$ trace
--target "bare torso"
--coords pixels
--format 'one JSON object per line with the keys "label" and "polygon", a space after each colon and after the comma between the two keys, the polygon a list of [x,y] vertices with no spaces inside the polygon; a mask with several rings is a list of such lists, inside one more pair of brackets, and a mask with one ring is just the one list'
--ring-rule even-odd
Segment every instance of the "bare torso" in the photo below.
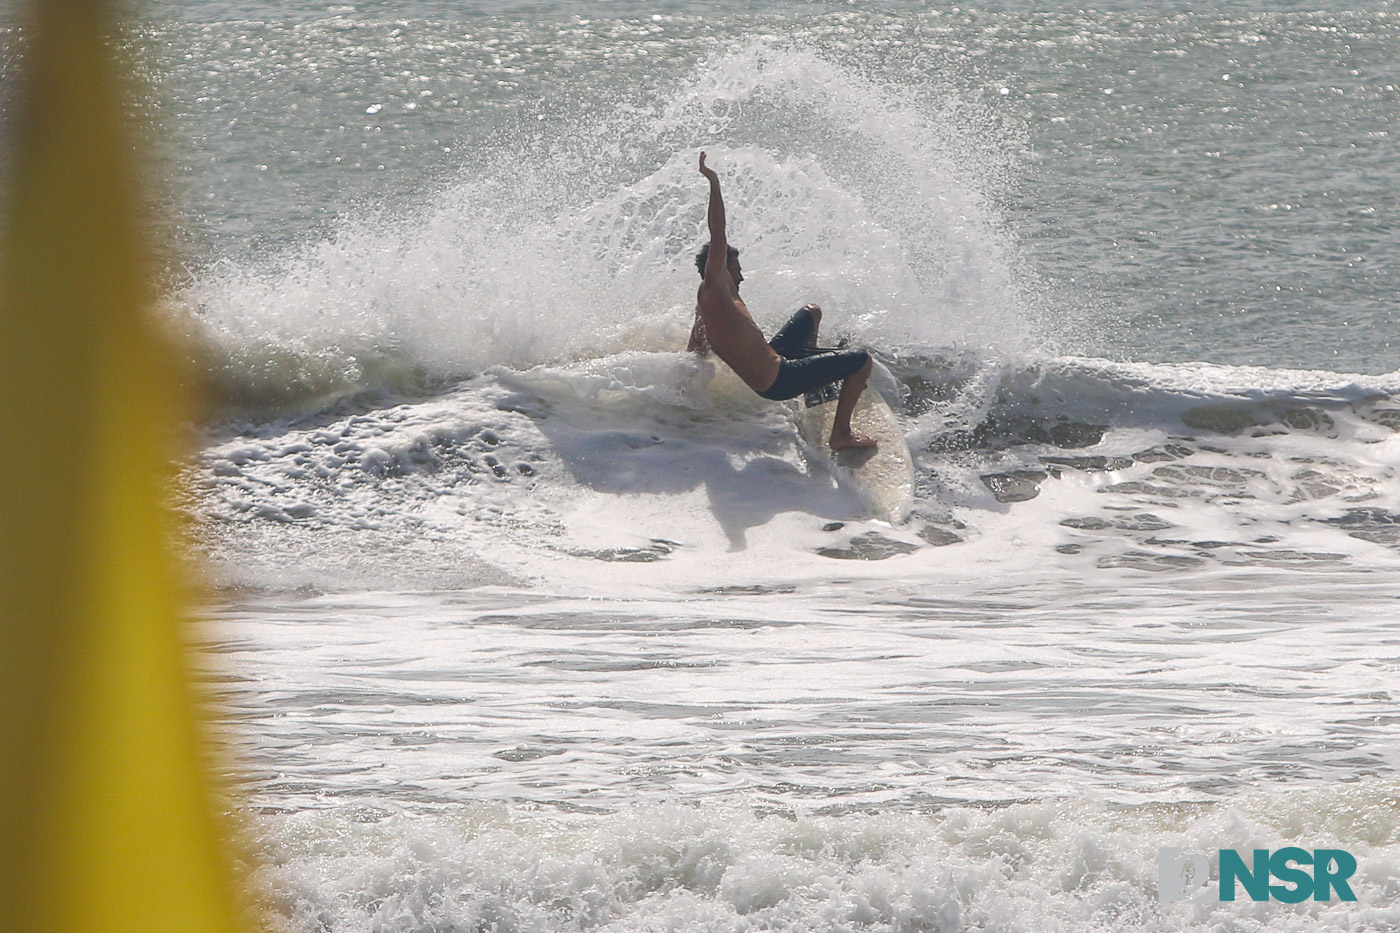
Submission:
{"label": "bare torso", "polygon": [[781,359],[768,343],[739,296],[729,289],[702,285],[697,296],[697,313],[704,326],[706,339],[711,349],[753,389],[760,392],[772,386],[777,377]]}

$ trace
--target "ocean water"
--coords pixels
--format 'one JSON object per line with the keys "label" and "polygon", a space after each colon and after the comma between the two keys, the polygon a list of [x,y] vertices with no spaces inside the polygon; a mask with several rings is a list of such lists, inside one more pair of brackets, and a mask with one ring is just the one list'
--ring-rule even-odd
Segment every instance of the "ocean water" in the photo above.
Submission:
{"label": "ocean water", "polygon": [[[143,65],[169,256],[162,310],[190,344],[211,401],[177,500],[214,585],[200,624],[252,872],[273,929],[289,931],[1229,931],[1400,930],[1400,634],[1400,371],[1399,16],[1387,2],[1361,12],[1274,4],[930,7],[895,3],[484,3],[465,8],[420,0],[396,4],[151,4],[125,38]],[[721,368],[682,353],[697,284],[691,255],[705,237],[701,147],[722,175],[750,307],[769,330],[807,300],[823,305],[827,335],[870,347],[882,365],[871,384],[899,413],[917,469],[909,518],[887,524],[797,431],[795,408],[761,401]],[[1157,849],[1206,853],[1290,846],[1352,852],[1356,902],[1158,901]]]}

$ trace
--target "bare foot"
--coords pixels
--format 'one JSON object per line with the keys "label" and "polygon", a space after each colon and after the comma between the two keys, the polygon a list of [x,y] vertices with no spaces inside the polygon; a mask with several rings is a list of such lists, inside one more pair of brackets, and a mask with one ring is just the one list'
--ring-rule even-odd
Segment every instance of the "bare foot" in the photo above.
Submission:
{"label": "bare foot", "polygon": [[842,434],[832,433],[829,439],[829,445],[834,450],[865,448],[871,448],[877,446],[878,440],[852,431]]}

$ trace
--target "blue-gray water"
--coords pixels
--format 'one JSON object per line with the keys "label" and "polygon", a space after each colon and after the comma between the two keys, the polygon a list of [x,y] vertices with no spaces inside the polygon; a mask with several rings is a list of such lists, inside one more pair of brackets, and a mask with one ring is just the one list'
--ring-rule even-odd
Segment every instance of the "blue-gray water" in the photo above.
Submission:
{"label": "blue-gray water", "polygon": [[[647,4],[587,3],[151,5],[129,42],[146,63],[171,261],[166,313],[196,341],[213,404],[179,504],[198,520],[193,543],[221,585],[206,629],[268,908],[279,930],[1392,930],[1400,927],[1396,717],[1400,422],[1398,347],[1400,19],[1386,3],[1362,13],[1273,5],[928,8],[904,3]],[[909,520],[886,525],[795,430],[795,416],[682,353],[695,282],[690,255],[705,235],[699,148],[723,175],[750,306],[768,329],[806,300],[822,303],[830,331],[873,348],[883,367],[873,384],[902,418],[917,473]],[[1342,847],[1358,857],[1357,903],[1158,902],[1156,850],[1276,849]]]}
{"label": "blue-gray water", "polygon": [[[1154,361],[1189,360],[1371,372],[1394,370],[1390,310],[1400,287],[1393,127],[1398,123],[1395,13],[1212,12],[928,12],[799,4],[774,14],[727,13],[721,22],[658,5],[591,5],[576,17],[552,8],[529,16],[509,3],[515,17],[445,15],[438,9],[342,12],[330,18],[171,25],[160,29],[169,119],[185,190],[192,260],[263,255],[297,243],[358,205],[377,203],[398,214],[471,173],[487,152],[529,150],[536,129],[553,142],[635,107],[617,135],[646,134],[654,115],[699,63],[759,37],[809,53],[894,93],[913,95],[929,114],[956,105],[965,138],[953,140],[967,182],[991,200],[996,219],[1017,239],[1016,257],[1055,317],[1089,318],[1066,342],[1065,351]],[[752,113],[729,128],[782,152],[814,151],[830,161],[848,127],[822,121],[778,126],[775,114]],[[680,140],[658,139],[626,167],[634,177]],[[593,140],[579,156],[611,167],[618,156]]]}

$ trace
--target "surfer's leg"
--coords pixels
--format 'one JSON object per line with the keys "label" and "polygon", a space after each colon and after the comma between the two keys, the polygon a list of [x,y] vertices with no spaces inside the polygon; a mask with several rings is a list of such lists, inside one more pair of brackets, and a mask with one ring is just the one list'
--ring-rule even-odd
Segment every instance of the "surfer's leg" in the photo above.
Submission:
{"label": "surfer's leg", "polygon": [[805,355],[803,350],[815,346],[821,315],[820,308],[815,305],[807,305],[797,310],[769,342],[770,346],[785,359],[794,359]]}
{"label": "surfer's leg", "polygon": [[835,450],[870,447],[876,446],[877,441],[865,435],[854,432],[851,426],[851,417],[860,394],[865,388],[872,366],[872,361],[868,354],[863,354],[865,358],[863,365],[856,371],[845,378],[837,402],[829,444]]}
{"label": "surfer's leg", "polygon": [[816,346],[822,315],[820,307],[814,304],[807,304],[802,310],[807,311],[812,320],[812,325],[811,330],[805,342],[805,346],[812,349]]}
{"label": "surfer's leg", "polygon": [[868,353],[859,349],[806,354],[801,359],[785,359],[781,361],[778,374],[772,385],[757,393],[762,397],[776,401],[787,400],[822,386],[842,381],[855,374],[864,367],[868,369],[870,358]]}

